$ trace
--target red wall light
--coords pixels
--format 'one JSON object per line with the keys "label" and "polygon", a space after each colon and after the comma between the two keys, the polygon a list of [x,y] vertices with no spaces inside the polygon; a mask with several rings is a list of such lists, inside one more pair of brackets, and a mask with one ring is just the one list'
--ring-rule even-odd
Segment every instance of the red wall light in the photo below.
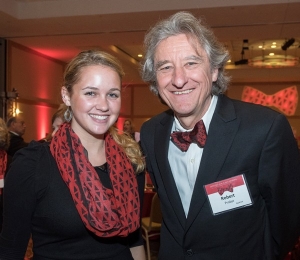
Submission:
{"label": "red wall light", "polygon": [[297,88],[296,86],[292,86],[284,89],[272,95],[268,95],[256,89],[249,86],[245,86],[242,95],[242,99],[243,101],[262,105],[267,106],[271,106],[275,107],[283,113],[288,116],[291,116],[295,114],[298,103],[298,93]]}

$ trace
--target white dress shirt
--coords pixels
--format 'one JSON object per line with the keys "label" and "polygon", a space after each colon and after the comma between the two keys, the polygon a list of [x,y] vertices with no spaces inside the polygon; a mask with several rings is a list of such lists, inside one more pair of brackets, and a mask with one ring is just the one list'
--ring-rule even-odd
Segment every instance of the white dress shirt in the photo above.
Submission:
{"label": "white dress shirt", "polygon": [[[170,137],[170,142],[168,154],[168,158],[171,169],[181,200],[186,216],[188,215],[189,208],[192,195],[201,160],[203,151],[203,148],[201,148],[196,144],[192,142],[189,148],[186,152],[182,152],[171,140]],[[209,130],[209,126],[214,112],[215,110],[218,98],[217,96],[213,96],[209,107],[202,119],[204,123],[206,129],[207,135]],[[194,129],[184,129],[180,124],[177,118],[174,116],[174,121],[171,132],[175,131],[179,131],[183,132],[187,131],[191,131]]]}

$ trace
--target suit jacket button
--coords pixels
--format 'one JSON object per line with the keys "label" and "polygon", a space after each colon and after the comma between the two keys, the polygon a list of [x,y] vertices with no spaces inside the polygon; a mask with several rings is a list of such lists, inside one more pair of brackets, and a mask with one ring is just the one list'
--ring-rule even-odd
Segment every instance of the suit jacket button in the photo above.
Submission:
{"label": "suit jacket button", "polygon": [[192,256],[194,253],[192,249],[188,249],[186,252],[187,256]]}

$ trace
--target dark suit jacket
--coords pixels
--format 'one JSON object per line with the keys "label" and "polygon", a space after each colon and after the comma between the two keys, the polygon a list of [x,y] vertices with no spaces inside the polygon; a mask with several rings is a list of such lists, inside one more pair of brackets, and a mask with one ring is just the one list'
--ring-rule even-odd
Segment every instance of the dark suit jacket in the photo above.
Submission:
{"label": "dark suit jacket", "polygon": [[7,151],[7,166],[6,173],[7,173],[13,160],[13,157],[16,152],[22,148],[23,148],[28,146],[28,142],[27,144],[22,137],[15,134],[11,132],[9,132],[10,136],[10,144]]}
{"label": "dark suit jacket", "polygon": [[20,149],[28,146],[28,142],[27,144],[22,137],[14,134],[13,133],[9,132],[10,136],[10,145],[7,152],[12,158],[17,150],[18,151]]}
{"label": "dark suit jacket", "polygon": [[[258,260],[283,259],[285,254],[290,250],[299,234],[300,208],[299,204],[300,196],[300,164],[298,150],[289,124],[284,116],[270,109],[260,106],[230,99],[226,96],[220,95],[210,126],[207,139],[194,189],[189,212],[186,218],[168,160],[168,153],[170,134],[174,116],[171,110],[165,112],[144,123],[141,130],[141,144],[146,157],[147,167],[158,193],[162,205],[163,221],[161,232],[159,259],[164,260],[194,259],[209,260]],[[244,173],[254,203],[250,206],[217,215],[213,215],[203,186],[218,181]]]}

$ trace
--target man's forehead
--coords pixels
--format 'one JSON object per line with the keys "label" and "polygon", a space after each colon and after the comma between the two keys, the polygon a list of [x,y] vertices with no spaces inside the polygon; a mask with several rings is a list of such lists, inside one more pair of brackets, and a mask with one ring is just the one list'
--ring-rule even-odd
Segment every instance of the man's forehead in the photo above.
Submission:
{"label": "man's forehead", "polygon": [[17,118],[16,121],[16,123],[19,123],[24,124],[24,120],[19,118]]}
{"label": "man's forehead", "polygon": [[171,52],[171,55],[175,54],[183,59],[188,59],[191,57],[201,57],[199,58],[207,57],[207,55],[204,49],[198,40],[194,37],[190,37],[184,34],[180,34],[178,35],[171,36],[161,41],[157,46],[154,53],[154,62],[160,61],[163,60],[168,60],[168,56]]}

